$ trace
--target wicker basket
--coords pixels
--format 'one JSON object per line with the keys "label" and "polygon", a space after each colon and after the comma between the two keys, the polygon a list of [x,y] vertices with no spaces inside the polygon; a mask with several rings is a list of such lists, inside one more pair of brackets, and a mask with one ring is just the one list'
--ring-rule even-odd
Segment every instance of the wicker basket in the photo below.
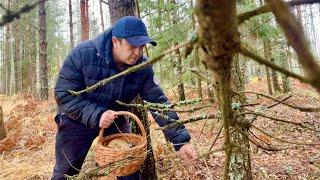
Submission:
{"label": "wicker basket", "polygon": [[[126,133],[121,133],[115,134],[105,137],[103,135],[104,129],[102,128],[99,133],[99,139],[96,148],[96,161],[103,171],[106,172],[107,176],[126,176],[132,174],[138,170],[143,163],[146,158],[147,146],[146,133],[143,125],[137,116],[129,112],[123,111],[118,111],[116,115],[126,115],[130,116],[134,120],[135,120],[141,131],[141,135]],[[110,148],[103,145],[106,144],[115,139],[120,139],[135,145],[131,148],[123,149],[118,149]]]}

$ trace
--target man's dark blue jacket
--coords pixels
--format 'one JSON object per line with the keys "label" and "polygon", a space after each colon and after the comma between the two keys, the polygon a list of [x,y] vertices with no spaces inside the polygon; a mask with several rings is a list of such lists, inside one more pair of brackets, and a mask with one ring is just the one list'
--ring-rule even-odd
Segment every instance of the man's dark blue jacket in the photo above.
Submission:
{"label": "man's dark blue jacket", "polygon": [[[69,93],[68,90],[80,91],[94,84],[103,79],[119,73],[112,56],[112,37],[111,32],[111,28],[100,35],[96,39],[82,42],[76,47],[71,52],[66,59],[60,72],[55,89],[55,96],[58,106],[58,116],[64,114],[64,118],[75,120],[91,128],[99,128],[99,121],[103,112],[109,109],[115,111],[125,109],[114,102],[117,100],[127,103],[131,102],[135,96],[139,93],[144,100],[155,103],[169,103],[161,88],[154,82],[154,73],[151,66],[125,76],[120,77],[89,93],[85,93],[79,96],[74,96]],[[190,135],[183,125],[164,131],[165,135],[173,144],[177,151],[182,145],[190,140]],[[157,123],[161,126],[174,122],[156,116],[152,113]],[[178,115],[174,112],[168,112],[167,115],[172,119],[178,120]],[[146,62],[146,57],[142,57],[137,63]],[[116,120],[119,125],[126,123],[125,119],[121,121]],[[106,131],[113,131],[114,126],[110,126]]]}

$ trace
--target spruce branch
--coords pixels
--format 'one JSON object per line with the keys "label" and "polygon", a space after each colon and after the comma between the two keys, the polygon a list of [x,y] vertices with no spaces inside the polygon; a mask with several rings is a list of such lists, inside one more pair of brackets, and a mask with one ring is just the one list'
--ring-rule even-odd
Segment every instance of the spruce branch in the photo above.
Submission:
{"label": "spruce branch", "polygon": [[[256,9],[245,12],[238,14],[238,23],[239,25],[253,17],[258,15],[266,13],[271,12],[271,8],[267,5],[263,5],[263,6],[256,8]],[[291,7],[308,4],[320,3],[320,0],[293,0],[285,3]]]}
{"label": "spruce branch", "polygon": [[291,12],[284,2],[277,0],[266,0],[271,9],[275,17],[277,22],[280,26],[284,33],[289,45],[294,49],[297,54],[299,62],[302,66],[309,80],[309,84],[311,84],[320,94],[320,66],[313,55],[310,50],[309,44],[304,34],[303,29],[300,24]]}
{"label": "spruce branch", "polygon": [[196,116],[184,121],[180,120],[175,120],[174,123],[172,123],[168,125],[166,125],[162,127],[156,128],[156,130],[162,130],[164,131],[171,128],[181,125],[189,123],[198,121],[203,120],[210,119],[214,119],[217,117],[213,114],[208,114],[210,115],[202,115]]}

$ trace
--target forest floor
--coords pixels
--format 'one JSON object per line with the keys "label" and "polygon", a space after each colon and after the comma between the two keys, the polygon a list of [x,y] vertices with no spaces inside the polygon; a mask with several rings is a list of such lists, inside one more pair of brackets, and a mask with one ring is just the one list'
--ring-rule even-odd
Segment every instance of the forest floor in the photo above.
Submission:
{"label": "forest floor", "polygon": [[[18,95],[10,97],[0,95],[0,104],[3,108],[5,124],[7,129],[7,138],[0,141],[0,179],[50,179],[55,160],[54,157],[54,145],[55,141],[56,125],[53,119],[55,112],[55,102],[52,98],[48,101],[40,101],[26,95]],[[320,156],[319,145],[315,146],[311,145],[296,145],[289,143],[284,143],[261,133],[255,130],[251,130],[259,139],[255,140],[263,144],[260,139],[273,147],[287,149],[279,151],[270,151],[259,149],[251,143],[252,159],[252,168],[254,179],[320,179]],[[164,145],[165,141],[161,132],[156,130],[157,125],[152,121],[151,131],[159,179],[221,179],[223,172],[224,153],[220,151],[211,154],[197,160],[195,164],[190,164],[182,162],[174,152],[171,146]],[[254,125],[274,136],[291,142],[312,143],[320,143],[320,133],[316,133],[293,125],[274,121],[264,118],[258,118],[254,123]],[[186,125],[190,132],[192,137],[192,141],[199,155],[206,154],[217,135],[222,122],[214,119],[200,121]],[[299,111],[280,104],[264,112],[266,115],[283,119],[293,122],[301,123],[315,127],[320,131],[320,113],[308,113]],[[296,82],[292,86],[292,97],[286,101],[299,106],[310,107],[320,107],[320,95],[309,86]],[[274,103],[273,101],[262,97],[252,95],[248,97],[249,103],[258,103],[260,104],[249,108],[253,110],[260,109]],[[207,113],[216,113],[216,104],[211,107],[194,113],[179,113],[180,118],[184,120],[196,115]],[[267,93],[266,81],[248,84],[247,90]],[[212,150],[221,148],[223,141],[223,137],[219,137]],[[187,91],[187,98],[196,98],[196,91]],[[89,153],[86,163],[93,160],[92,153]],[[176,98],[173,94],[169,92],[170,99],[175,100]],[[278,94],[278,98],[285,97],[288,95]]]}

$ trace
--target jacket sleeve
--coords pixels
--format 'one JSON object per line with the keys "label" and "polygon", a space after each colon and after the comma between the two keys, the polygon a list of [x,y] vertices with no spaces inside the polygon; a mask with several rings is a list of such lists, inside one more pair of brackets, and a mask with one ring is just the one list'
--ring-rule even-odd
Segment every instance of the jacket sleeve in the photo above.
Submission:
{"label": "jacket sleeve", "polygon": [[[143,84],[142,91],[141,89],[140,96],[146,101],[154,103],[169,104],[168,98],[165,96],[160,86],[155,83],[154,80],[154,73],[152,67],[150,66],[145,69],[146,73],[146,78]],[[190,141],[190,136],[188,131],[183,124],[178,126],[174,127],[164,131],[164,134],[168,140],[173,143],[175,150],[179,150],[184,144]],[[177,120],[179,120],[179,118],[176,113],[177,112],[171,111],[167,112],[165,115],[169,117],[171,120],[166,119],[156,115],[151,111],[152,115],[159,126],[162,127],[171,123],[173,123]]]}
{"label": "jacket sleeve", "polygon": [[60,113],[65,113],[71,118],[79,121],[88,127],[94,128],[99,127],[100,118],[103,112],[107,110],[107,108],[105,105],[93,102],[85,98],[85,93],[79,96],[75,96],[69,93],[68,90],[78,91],[86,88],[82,71],[83,61],[80,50],[76,47],[68,56],[65,60],[58,77],[54,91],[55,93],[55,97]]}

